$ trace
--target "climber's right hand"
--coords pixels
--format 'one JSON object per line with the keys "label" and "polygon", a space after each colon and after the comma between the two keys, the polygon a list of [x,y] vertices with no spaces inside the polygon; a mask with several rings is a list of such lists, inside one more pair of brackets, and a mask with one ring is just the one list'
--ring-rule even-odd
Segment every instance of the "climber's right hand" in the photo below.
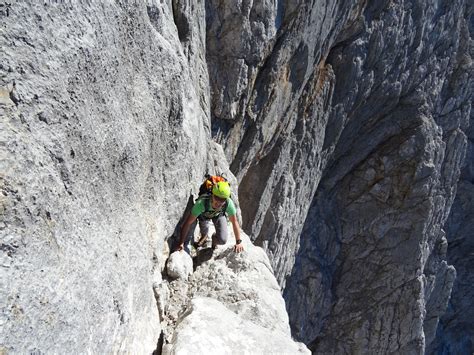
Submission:
{"label": "climber's right hand", "polygon": [[180,251],[184,249],[184,243],[181,243],[177,246],[175,251]]}

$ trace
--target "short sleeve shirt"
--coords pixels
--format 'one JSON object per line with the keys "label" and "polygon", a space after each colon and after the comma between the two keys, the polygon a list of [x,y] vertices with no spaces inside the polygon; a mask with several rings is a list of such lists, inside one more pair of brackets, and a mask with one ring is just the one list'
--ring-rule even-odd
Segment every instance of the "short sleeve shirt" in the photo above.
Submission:
{"label": "short sleeve shirt", "polygon": [[[206,212],[206,205],[207,201],[206,200],[212,198],[210,197],[200,197],[196,202],[193,207],[191,211],[192,215],[196,217],[200,216],[202,213]],[[231,198],[227,198],[227,206],[225,212],[228,216],[234,216],[236,213],[236,208],[234,203]],[[209,203],[209,210],[211,210],[207,212],[217,212],[217,210],[212,209],[212,205],[213,204]]]}

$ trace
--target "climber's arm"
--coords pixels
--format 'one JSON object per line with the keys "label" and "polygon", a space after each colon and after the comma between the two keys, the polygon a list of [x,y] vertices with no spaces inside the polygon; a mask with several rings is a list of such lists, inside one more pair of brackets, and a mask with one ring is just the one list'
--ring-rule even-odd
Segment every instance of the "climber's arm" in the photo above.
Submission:
{"label": "climber's arm", "polygon": [[197,217],[190,213],[189,215],[181,227],[180,237],[179,240],[179,244],[176,250],[180,251],[184,248],[184,244],[190,228],[192,224],[196,221]]}
{"label": "climber's arm", "polygon": [[242,242],[240,234],[240,228],[236,215],[231,215],[233,216],[229,216],[229,220],[231,221],[235,237],[236,241],[236,245],[234,247],[234,251],[239,252],[243,251],[244,249],[242,244],[240,243]]}

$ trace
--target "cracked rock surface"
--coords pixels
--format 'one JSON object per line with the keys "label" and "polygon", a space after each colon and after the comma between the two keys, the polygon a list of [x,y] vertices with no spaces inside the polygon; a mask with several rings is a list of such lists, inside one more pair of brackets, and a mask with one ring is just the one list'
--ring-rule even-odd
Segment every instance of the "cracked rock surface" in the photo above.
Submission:
{"label": "cracked rock surface", "polygon": [[[465,161],[463,165],[455,199],[445,227],[447,243],[443,243],[442,247],[447,254],[447,259],[456,269],[457,276],[453,287],[452,294],[446,312],[440,320],[435,339],[429,349],[431,354],[468,354],[474,352],[474,317],[471,301],[474,297],[474,290],[472,286],[474,282],[474,165],[474,113],[471,109],[469,130],[467,132],[468,141]],[[474,46],[471,38],[471,58],[474,54]],[[471,20],[470,34],[474,32],[474,24]],[[474,70],[471,66],[471,74]]]}
{"label": "cracked rock surface", "polygon": [[[472,5],[467,1],[442,2],[409,0],[369,2],[279,1],[268,3],[264,19],[260,7],[250,2],[242,2],[240,7],[216,1],[213,16],[219,24],[208,24],[207,57],[213,69],[209,72],[211,83],[227,90],[213,97],[212,128],[224,146],[233,171],[240,181],[239,193],[244,228],[268,253],[286,300],[293,334],[317,353],[424,352],[435,337],[438,320],[446,309],[456,274],[446,255],[447,238],[444,227],[456,194],[456,188],[465,155],[472,99]],[[243,45],[235,45],[231,56],[219,48],[220,38],[235,39],[245,33]],[[462,256],[459,262],[465,270],[470,259]],[[263,37],[267,45],[255,51]]]}
{"label": "cracked rock surface", "polygon": [[[191,69],[176,31],[171,8],[153,1],[150,5],[121,2],[59,4],[21,2],[1,5],[0,67],[1,111],[0,148],[1,152],[0,323],[0,353],[43,353],[76,352],[107,353],[122,352],[151,353],[156,347],[161,329],[152,285],[161,280],[161,268],[165,260],[166,238],[170,236],[185,207],[189,193],[203,176],[211,149],[207,149],[210,123],[199,82],[199,69]],[[193,55],[192,64],[206,72],[203,51]],[[196,38],[203,34],[195,24],[190,30]]]}
{"label": "cracked rock surface", "polygon": [[171,291],[162,322],[164,333],[164,354],[196,353],[201,354],[207,353],[211,350],[216,353],[310,353],[304,344],[292,340],[284,301],[267,256],[261,248],[253,246],[247,236],[243,233],[244,250],[241,254],[233,252],[234,240],[232,236],[227,244],[216,249],[206,248],[200,249],[195,259],[196,269],[188,280],[180,279],[171,282],[166,286]]}
{"label": "cracked rock surface", "polygon": [[[180,323],[185,333],[206,310],[206,300],[217,301],[231,323],[241,318],[255,323],[263,337],[268,330],[288,334],[289,349],[302,349],[289,338],[287,317],[293,337],[318,353],[473,353],[472,306],[472,190],[473,6],[469,0],[333,1],[274,0],[120,1],[39,4],[25,1],[0,2],[0,190],[0,352],[152,352],[162,333],[168,335],[166,317],[175,325],[185,307],[190,318]],[[213,277],[198,268],[184,286],[175,287],[161,276],[177,227],[206,173],[224,172],[231,182],[243,229],[268,256],[269,263],[256,255],[262,275],[274,272],[276,280],[263,282],[246,261],[224,253],[206,265],[224,277]],[[268,301],[282,290],[288,314],[280,307],[273,309]],[[279,326],[271,328],[268,310],[274,310]],[[235,295],[228,292],[227,285],[237,286]],[[171,345],[172,334],[161,339]],[[198,298],[189,302],[190,291]]]}

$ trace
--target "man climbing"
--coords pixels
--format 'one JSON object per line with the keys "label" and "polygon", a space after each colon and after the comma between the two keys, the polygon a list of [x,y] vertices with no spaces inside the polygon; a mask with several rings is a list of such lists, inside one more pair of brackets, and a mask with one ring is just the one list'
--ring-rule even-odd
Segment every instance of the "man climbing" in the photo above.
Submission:
{"label": "man climbing", "polygon": [[226,214],[232,224],[236,242],[234,249],[235,252],[240,252],[244,250],[240,234],[240,228],[236,216],[236,209],[235,205],[230,197],[231,192],[229,183],[226,181],[219,181],[212,185],[211,193],[206,193],[199,196],[194,205],[189,216],[182,225],[179,242],[177,250],[182,250],[191,225],[198,219],[199,223],[201,237],[198,243],[200,245],[204,244],[209,232],[209,224],[211,220],[214,224],[216,231],[212,236],[212,248],[214,249],[219,245],[226,244],[228,235]]}

